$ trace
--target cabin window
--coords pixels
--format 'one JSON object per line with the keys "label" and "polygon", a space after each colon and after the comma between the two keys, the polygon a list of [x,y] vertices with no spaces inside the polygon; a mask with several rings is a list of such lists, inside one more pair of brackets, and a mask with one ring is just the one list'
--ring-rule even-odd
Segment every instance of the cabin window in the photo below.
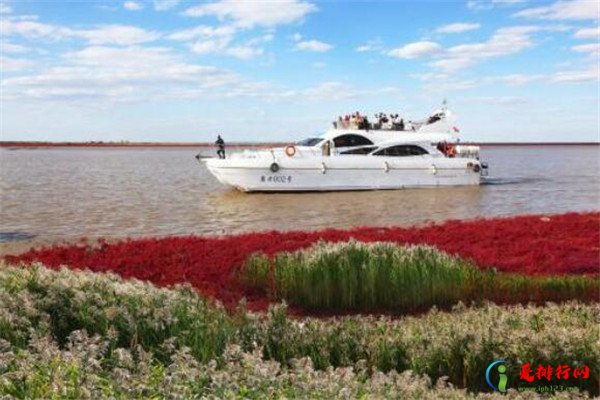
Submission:
{"label": "cabin window", "polygon": [[358,146],[373,145],[373,143],[368,139],[360,135],[352,134],[347,134],[339,136],[334,139],[334,143],[335,147],[351,147]]}
{"label": "cabin window", "polygon": [[374,155],[379,156],[394,156],[398,157],[409,156],[416,156],[425,154],[429,154],[426,150],[419,146],[413,145],[397,145],[386,148],[382,149],[374,153]]}
{"label": "cabin window", "polygon": [[340,153],[341,154],[348,155],[352,154],[365,155],[370,153],[377,148],[372,146],[370,147],[363,147],[355,149],[345,151]]}
{"label": "cabin window", "polygon": [[297,142],[297,145],[311,147],[316,145],[322,141],[324,140],[321,138],[308,138]]}

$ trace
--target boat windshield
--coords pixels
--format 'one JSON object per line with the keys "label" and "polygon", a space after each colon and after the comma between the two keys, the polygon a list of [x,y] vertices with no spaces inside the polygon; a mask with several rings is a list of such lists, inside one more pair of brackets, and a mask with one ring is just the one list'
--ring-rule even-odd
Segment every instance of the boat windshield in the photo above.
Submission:
{"label": "boat windshield", "polygon": [[311,147],[316,145],[320,143],[320,142],[324,140],[321,138],[308,138],[297,142],[297,145],[302,146]]}

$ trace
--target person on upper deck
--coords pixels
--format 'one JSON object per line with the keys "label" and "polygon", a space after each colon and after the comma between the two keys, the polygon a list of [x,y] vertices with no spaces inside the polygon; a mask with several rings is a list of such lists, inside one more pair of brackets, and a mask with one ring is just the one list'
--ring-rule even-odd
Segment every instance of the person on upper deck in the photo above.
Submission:
{"label": "person on upper deck", "polygon": [[370,129],[370,123],[366,115],[363,118],[363,129],[364,129],[368,132]]}
{"label": "person on upper deck", "polygon": [[357,129],[358,125],[358,121],[356,115],[354,114],[352,114],[350,118],[349,130],[350,129]]}
{"label": "person on upper deck", "polygon": [[391,115],[392,129],[395,130],[399,130],[399,123],[400,121],[399,114],[393,114]]}

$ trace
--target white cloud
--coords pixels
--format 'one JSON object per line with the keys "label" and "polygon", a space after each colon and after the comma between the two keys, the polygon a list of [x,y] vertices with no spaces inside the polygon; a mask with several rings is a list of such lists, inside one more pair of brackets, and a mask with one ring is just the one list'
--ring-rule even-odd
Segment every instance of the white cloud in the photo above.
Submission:
{"label": "white cloud", "polygon": [[530,75],[522,74],[514,74],[492,77],[486,77],[481,79],[481,83],[484,84],[496,83],[500,82],[515,86],[520,86],[528,83],[535,82],[573,83],[593,82],[600,79],[597,69],[593,66],[591,66],[586,70],[563,71],[552,74],[534,74]]}
{"label": "white cloud", "polygon": [[164,11],[169,10],[173,8],[179,4],[180,0],[154,0],[154,9],[157,11]]}
{"label": "white cloud", "polygon": [[428,41],[421,41],[408,44],[402,47],[391,50],[387,54],[392,57],[407,59],[412,59],[432,55],[440,52],[442,49],[440,45],[434,42]]}
{"label": "white cloud", "polygon": [[271,42],[275,37],[275,36],[276,35],[268,33],[270,34],[265,34],[261,36],[253,38],[249,40],[248,39],[247,45],[253,46],[255,45],[267,43]]}
{"label": "white cloud", "polygon": [[23,59],[12,58],[10,57],[0,56],[0,72],[8,72],[21,71],[30,67],[35,64],[31,60]]}
{"label": "white cloud", "polygon": [[28,20],[23,20],[3,19],[0,25],[0,34],[5,37],[15,35],[23,36],[31,39],[44,38],[48,38],[52,40],[59,40],[74,35],[75,31],[71,29],[63,27],[40,23],[36,21]]}
{"label": "white cloud", "polygon": [[593,67],[587,70],[571,71],[564,71],[556,73],[551,79],[553,82],[560,83],[582,83],[595,82],[600,80],[600,77],[598,72],[597,67]]}
{"label": "white cloud", "polygon": [[600,15],[600,3],[595,0],[571,0],[569,1],[561,0],[547,6],[528,8],[513,14],[513,16],[519,17],[558,20],[589,20],[598,19]]}
{"label": "white cloud", "polygon": [[478,23],[454,23],[442,26],[436,29],[435,32],[440,33],[460,33],[475,30],[480,28],[482,26]]}
{"label": "white cloud", "polygon": [[[239,29],[248,29],[260,26],[272,28],[278,25],[291,23],[299,21],[307,14],[317,10],[313,4],[300,0],[287,0],[248,2],[233,0],[223,0],[187,8],[183,14],[192,17],[215,16],[220,20],[228,20],[230,24],[217,27],[203,25],[193,28],[175,32],[169,35],[168,39],[184,41],[198,40],[190,45],[191,51],[197,54],[221,54],[243,59],[250,59],[264,54],[264,50],[258,46],[272,41],[274,37],[273,33],[268,31],[263,35],[249,39],[245,43],[233,45],[235,35]],[[315,51],[326,51],[331,48],[328,44],[315,41],[310,41],[303,44],[298,43],[298,48]],[[297,41],[301,40],[301,35],[296,33]]]}
{"label": "white cloud", "polygon": [[267,34],[248,40],[245,44],[241,45],[231,46],[237,30],[234,26],[228,25],[214,27],[203,25],[184,30],[174,32],[166,37],[170,40],[187,41],[196,40],[188,46],[192,52],[198,54],[218,54],[230,56],[241,59],[247,60],[264,54],[264,50],[257,46],[271,41],[275,36],[271,34]]}
{"label": "white cloud", "polygon": [[456,91],[462,91],[472,89],[479,85],[479,81],[475,79],[469,79],[467,80],[452,80],[441,82],[430,82],[425,84],[423,88],[426,92],[431,93],[446,93]]}
{"label": "white cloud", "polygon": [[[161,47],[147,47],[133,46],[124,48],[103,46],[90,46],[78,51],[69,52],[63,55],[63,59],[74,64],[99,67],[119,65],[124,69],[126,69],[135,76],[147,74],[155,74],[151,67],[164,63],[164,67],[167,68],[174,66],[181,67],[179,59],[174,55],[170,49]],[[136,69],[140,64],[149,66],[140,70]],[[200,67],[204,72],[209,67]],[[186,73],[191,70],[185,68]]]}
{"label": "white cloud", "polygon": [[42,38],[55,41],[71,38],[85,39],[91,44],[106,44],[129,45],[149,42],[157,39],[161,36],[156,32],[148,31],[138,27],[122,25],[108,25],[86,30],[77,30],[61,26],[42,23],[36,21],[24,20],[12,20],[8,19],[1,22],[0,29],[0,33],[6,37],[16,35],[25,37],[29,39],[35,39]]}
{"label": "white cloud", "polygon": [[527,99],[517,96],[478,96],[476,97],[472,97],[465,99],[467,102],[479,104],[485,104],[499,106],[519,106],[528,103]]}
{"label": "white cloud", "polygon": [[439,73],[433,73],[429,72],[427,73],[417,73],[409,75],[410,77],[423,81],[440,81],[449,79],[451,77],[447,74]]}
{"label": "white cloud", "polygon": [[177,31],[167,36],[168,39],[180,41],[187,41],[196,39],[201,38],[213,38],[217,37],[226,38],[232,38],[236,32],[236,28],[232,26],[223,26],[215,27],[204,25],[200,25],[193,28]]}
{"label": "white cloud", "polygon": [[470,0],[466,2],[467,8],[478,11],[479,10],[488,10],[493,8],[497,6],[511,6],[524,3],[529,0]]}
{"label": "white cloud", "polygon": [[29,52],[31,49],[28,47],[22,45],[16,44],[6,41],[2,40],[4,41],[0,41],[0,52],[1,54],[8,53],[22,53]]}
{"label": "white cloud", "polygon": [[7,19],[14,21],[35,21],[39,20],[39,16],[37,15],[26,14],[23,14],[19,15],[14,15],[6,16]]}
{"label": "white cloud", "polygon": [[475,10],[483,10],[490,9],[494,6],[489,2],[488,2],[480,0],[471,0],[467,1],[466,6],[468,9]]}
{"label": "white cloud", "polygon": [[252,59],[265,53],[262,48],[250,45],[230,46],[231,38],[215,38],[217,39],[204,40],[200,40],[190,45],[190,49],[193,53],[202,55],[209,54],[217,54],[229,56],[244,60]]}
{"label": "white cloud", "polygon": [[574,38],[581,39],[595,39],[600,37],[600,27],[596,27],[594,28],[586,28],[578,30],[574,35]]}
{"label": "white cloud", "polygon": [[118,101],[146,100],[171,96],[181,93],[202,93],[211,88],[223,87],[240,82],[241,78],[237,75],[211,66],[192,64],[183,61],[169,49],[158,47],[119,47],[91,46],[79,51],[70,52],[63,55],[64,62],[60,65],[48,68],[40,73],[9,78],[2,81],[3,91],[14,97],[45,98],[67,97],[71,98],[86,97],[108,98]]}
{"label": "white cloud", "polygon": [[383,51],[383,44],[382,40],[378,38],[379,39],[370,40],[363,44],[355,48],[355,51],[360,52],[368,52],[379,51],[379,52]]}
{"label": "white cloud", "polygon": [[510,74],[508,75],[486,78],[484,80],[489,83],[501,82],[513,86],[521,86],[528,83],[542,79],[545,76],[541,75],[536,75],[514,74]]}
{"label": "white cloud", "polygon": [[197,54],[220,53],[225,51],[231,40],[231,37],[222,37],[224,38],[219,38],[207,40],[200,40],[194,43],[190,47],[191,51]]}
{"label": "white cloud", "polygon": [[96,9],[108,12],[115,12],[119,10],[120,8],[118,4],[114,3],[108,3],[114,5],[103,4],[99,4],[94,6]]}
{"label": "white cloud", "polygon": [[321,101],[322,100],[348,100],[367,97],[376,95],[379,96],[383,93],[398,95],[400,93],[400,89],[392,86],[362,89],[358,89],[346,83],[335,81],[327,81],[313,87],[307,88],[301,91],[299,94],[309,100]]}
{"label": "white cloud", "polygon": [[2,2],[0,2],[0,14],[8,14],[12,13],[12,7],[6,3]]}
{"label": "white cloud", "polygon": [[298,22],[310,13],[317,11],[317,7],[313,4],[302,0],[251,1],[227,0],[220,0],[220,1],[193,6],[184,11],[184,15],[192,17],[215,16],[221,20],[226,19],[232,20],[235,25],[248,28],[256,26],[273,27]]}
{"label": "white cloud", "polygon": [[275,99],[279,99],[293,96],[296,93],[292,91],[283,91],[271,84],[264,82],[250,82],[246,81],[235,85],[235,87],[229,88],[223,93],[223,96],[229,98],[243,97],[250,98]]}
{"label": "white cloud", "polygon": [[334,47],[331,45],[320,41],[314,40],[309,40],[305,41],[301,41],[296,44],[295,48],[298,50],[318,52],[326,52],[332,49]]}
{"label": "white cloud", "polygon": [[461,57],[465,56],[482,57],[492,57],[516,53],[522,50],[534,46],[530,34],[539,30],[537,27],[529,26],[514,26],[516,27],[501,28],[496,31],[488,41],[479,43],[465,44],[454,46],[448,49],[449,54]]}
{"label": "white cloud", "polygon": [[78,36],[87,39],[90,44],[109,44],[124,45],[124,46],[149,42],[153,41],[159,38],[160,36],[157,32],[147,31],[141,28],[131,26],[117,25],[107,25],[95,29],[75,31],[74,36]]}
{"label": "white cloud", "polygon": [[476,61],[467,57],[457,57],[453,58],[446,58],[435,61],[428,64],[433,67],[441,69],[448,72],[455,72],[460,70],[465,69],[475,64]]}
{"label": "white cloud", "polygon": [[468,67],[487,59],[515,54],[532,47],[535,45],[531,34],[542,31],[549,31],[564,30],[564,27],[558,26],[512,26],[498,29],[487,41],[483,42],[464,44],[453,46],[445,51],[442,58],[429,64],[447,71],[457,71]]}
{"label": "white cloud", "polygon": [[138,11],[143,9],[144,8],[142,4],[138,2],[134,1],[125,1],[123,5],[124,8],[131,11]]}
{"label": "white cloud", "polygon": [[[559,72],[555,74],[526,74],[518,73],[496,76],[487,76],[470,79],[457,79],[448,74],[444,73],[431,72],[414,74],[409,76],[419,80],[424,83],[423,89],[427,92],[432,93],[443,93],[447,92],[468,90],[487,85],[494,85],[499,83],[511,86],[520,86],[534,82],[572,83],[589,82],[598,79],[597,74],[593,72],[593,67],[588,70]],[[490,103],[494,101],[509,103],[510,97],[503,100],[497,100],[487,99],[486,101]]]}
{"label": "white cloud", "polygon": [[600,55],[600,43],[590,43],[586,44],[578,45],[571,47],[572,51],[583,53],[588,53],[591,55]]}
{"label": "white cloud", "polygon": [[302,92],[303,96],[305,96],[310,99],[328,100],[335,99],[354,98],[356,96],[350,92],[348,87],[346,84],[339,82],[324,82],[315,87],[304,89]]}
{"label": "white cloud", "polygon": [[231,47],[226,50],[226,54],[237,58],[245,60],[254,58],[263,54],[263,49],[250,46],[238,46],[234,47]]}
{"label": "white cloud", "polygon": [[428,72],[426,73],[419,73],[411,74],[410,77],[417,79],[423,82],[423,88],[426,93],[445,93],[455,91],[459,91],[472,89],[480,85],[481,81],[477,79],[459,80],[452,78],[449,74]]}
{"label": "white cloud", "polygon": [[373,51],[373,47],[369,45],[361,45],[355,48],[357,49],[354,49],[358,52],[366,52]]}

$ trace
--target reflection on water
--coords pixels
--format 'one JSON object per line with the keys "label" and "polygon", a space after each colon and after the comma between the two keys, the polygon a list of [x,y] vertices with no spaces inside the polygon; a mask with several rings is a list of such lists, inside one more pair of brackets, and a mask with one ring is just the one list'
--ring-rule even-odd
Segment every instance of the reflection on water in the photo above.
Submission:
{"label": "reflection on water", "polygon": [[30,240],[34,238],[36,236],[27,233],[21,232],[0,232],[0,243],[2,243],[14,241],[19,241]]}
{"label": "reflection on water", "polygon": [[[244,229],[244,224],[249,223],[269,229],[285,230],[292,229],[313,229],[325,227],[342,227],[366,225],[377,225],[410,224],[433,220],[440,220],[466,212],[481,201],[482,191],[476,187],[457,187],[455,188],[420,189],[407,189],[395,191],[372,191],[317,193],[283,193],[275,195],[266,193],[246,194],[235,191],[221,192],[214,193],[208,196],[208,204],[215,212],[220,219],[229,219],[239,215],[247,214],[246,218],[240,221],[239,229]],[[418,215],[421,209],[425,214]],[[450,199],[461,199],[454,202]]]}
{"label": "reflection on water", "polygon": [[258,230],[287,230],[374,225],[410,225],[434,221],[528,213],[557,213],[571,211],[597,210],[600,203],[599,146],[541,146],[511,147],[484,147],[481,158],[490,164],[490,175],[482,186],[378,191],[286,194],[244,194],[220,185],[195,159],[198,150],[192,148],[48,149],[10,151],[0,149],[0,232],[21,232],[45,238],[108,237],[185,234],[219,234]]}

